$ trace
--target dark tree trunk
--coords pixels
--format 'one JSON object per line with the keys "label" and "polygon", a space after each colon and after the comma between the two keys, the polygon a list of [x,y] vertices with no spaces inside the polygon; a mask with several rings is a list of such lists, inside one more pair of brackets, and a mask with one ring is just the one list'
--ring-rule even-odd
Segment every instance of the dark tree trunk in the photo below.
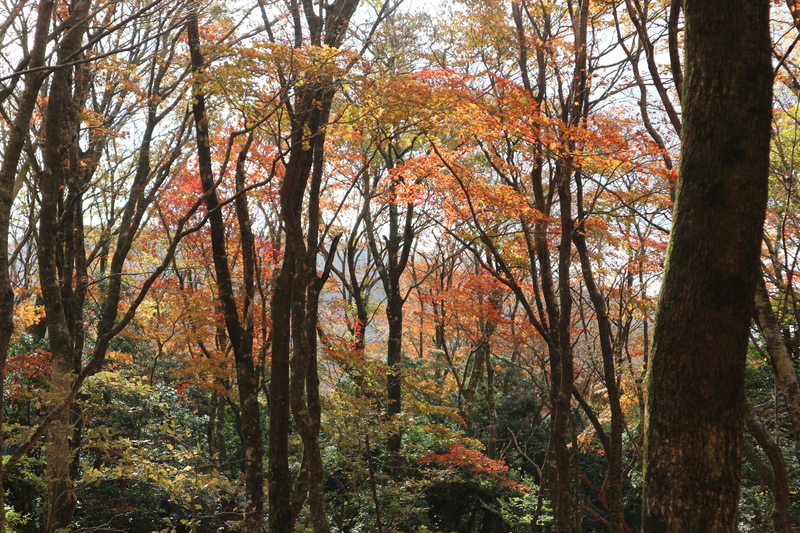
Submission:
{"label": "dark tree trunk", "polygon": [[658,307],[648,382],[644,467],[644,533],[682,531],[735,532],[736,524],[744,414],[744,369],[755,287],[759,270],[760,243],[766,203],[771,115],[772,72],[767,0],[687,1],[685,12],[686,28],[686,69],[683,93],[683,141],[676,203],[666,269]]}
{"label": "dark tree trunk", "polygon": [[[82,220],[82,189],[88,174],[79,165],[78,129],[79,125],[78,107],[82,105],[81,89],[72,77],[79,67],[65,66],[76,56],[87,28],[85,21],[91,2],[78,0],[70,4],[70,17],[74,22],[66,31],[58,49],[58,63],[64,65],[55,71],[50,85],[44,121],[44,168],[39,177],[41,200],[38,249],[39,276],[52,357],[51,390],[59,400],[70,393],[74,377],[80,372],[83,347],[83,306],[86,292],[85,259]],[[70,527],[77,502],[73,486],[74,465],[78,458],[77,448],[80,437],[77,408],[65,410],[51,426],[48,435],[47,460],[47,510],[44,529],[47,533]]]}
{"label": "dark tree trunk", "polygon": [[[389,335],[387,345],[387,414],[390,420],[397,421],[398,416],[402,413],[402,371],[403,301],[399,292],[399,275],[396,283],[392,283],[392,293],[387,302],[386,314],[389,327]],[[402,431],[399,427],[389,435],[387,442],[387,451],[391,458],[391,468],[393,477],[398,478],[402,469],[402,460],[400,454],[402,446]]]}
{"label": "dark tree trunk", "polygon": [[294,253],[287,249],[284,256],[282,268],[276,280],[271,303],[272,341],[269,398],[269,429],[268,466],[270,533],[291,533],[293,528],[292,505],[292,483],[288,460],[289,456],[288,440],[289,436],[290,412],[289,401],[291,329],[290,331],[292,291],[294,272]]}
{"label": "dark tree trunk", "polygon": [[570,182],[571,171],[562,168],[559,174],[558,192],[561,215],[561,233],[559,246],[558,275],[558,307],[557,322],[551,323],[552,331],[549,348],[551,375],[551,385],[550,398],[552,406],[552,427],[547,462],[556,531],[560,533],[567,533],[571,530],[570,519],[572,508],[572,478],[570,470],[569,433],[569,420],[574,379],[574,357],[571,344],[572,308],[572,295],[570,289],[571,249],[573,225],[571,213],[572,201]]}
{"label": "dark tree trunk", "polygon": [[[0,169],[0,426],[2,426],[5,412],[4,391],[5,366],[14,326],[13,322],[14,300],[9,270],[8,242],[11,218],[11,210],[14,199],[14,186],[17,170],[40,88],[46,77],[46,73],[37,71],[43,64],[54,1],[48,0],[39,3],[37,13],[33,44],[30,53],[29,67],[32,71],[25,76],[24,88],[17,105],[17,113],[10,126]],[[3,476],[0,476],[0,533],[4,533],[6,528]],[[4,439],[0,431],[0,449],[4,449]]]}
{"label": "dark tree trunk", "polygon": [[[263,477],[263,447],[261,437],[261,420],[258,399],[258,380],[253,359],[253,324],[249,318],[254,292],[254,273],[255,255],[245,194],[238,194],[235,204],[241,240],[242,260],[244,266],[243,283],[243,302],[240,316],[227,255],[226,228],[213,177],[208,122],[205,112],[205,96],[201,85],[196,82],[193,107],[200,177],[208,212],[213,258],[217,287],[225,325],[234,355],[242,421],[241,428],[244,451],[245,505],[242,529],[245,533],[256,533],[262,530],[264,496]],[[198,73],[204,68],[204,59],[201,54],[197,12],[193,10],[187,20],[187,31],[193,72]],[[250,137],[242,149],[237,160],[236,185],[240,191],[243,187],[243,166],[251,141]]]}
{"label": "dark tree trunk", "polygon": [[579,257],[585,285],[589,294],[597,318],[603,364],[603,374],[608,398],[611,417],[611,429],[610,440],[604,443],[605,455],[608,461],[607,482],[608,489],[607,494],[608,507],[610,514],[609,527],[610,533],[623,533],[625,524],[623,495],[624,481],[622,464],[623,452],[622,448],[623,442],[624,422],[620,399],[620,391],[617,385],[616,365],[617,351],[614,346],[611,322],[608,315],[605,297],[595,282],[585,238],[585,234],[583,206],[579,206],[580,224],[573,238]]}
{"label": "dark tree trunk", "polygon": [[[288,161],[280,191],[281,214],[285,235],[285,252],[282,267],[276,282],[271,303],[272,330],[271,377],[269,404],[270,421],[268,463],[270,531],[274,533],[291,533],[305,499],[309,498],[311,520],[315,533],[327,533],[330,528],[326,515],[322,484],[323,474],[319,438],[321,410],[317,369],[317,314],[319,294],[328,275],[335,250],[330,251],[324,272],[319,276],[316,261],[321,249],[319,199],[323,173],[325,132],[336,86],[335,79],[307,83],[297,88],[291,105],[287,105],[291,128]],[[311,3],[291,3],[297,47],[303,46],[301,15],[304,11],[311,44],[339,47],[359,0],[336,0],[329,8],[328,15],[324,20],[311,9]],[[294,417],[303,445],[302,465],[297,481],[293,484],[289,467],[289,413]],[[304,198],[307,191],[308,209],[304,210]],[[304,220],[308,234],[304,235]]]}
{"label": "dark tree trunk", "polygon": [[[386,316],[388,325],[387,358],[387,419],[397,422],[402,410],[402,393],[403,371],[402,360],[403,310],[405,299],[401,293],[401,278],[407,266],[414,239],[413,219],[415,214],[413,204],[407,204],[404,213],[396,201],[396,183],[390,183],[389,188],[388,225],[388,234],[385,238],[385,247],[379,247],[379,237],[376,224],[366,207],[365,212],[365,221],[370,251],[377,267],[386,296]],[[387,451],[390,457],[390,470],[393,477],[398,479],[403,469],[403,461],[401,456],[402,442],[402,430],[398,427],[387,437]],[[411,148],[400,149],[392,142],[381,153],[387,171],[399,165],[403,157]],[[369,175],[363,178],[364,194],[371,194],[373,189],[369,182]]]}
{"label": "dark tree trunk", "polygon": [[[325,136],[320,130],[328,115],[332,93],[316,83],[300,89],[292,120],[292,132],[290,157],[280,190],[281,212],[285,234],[285,255],[271,305],[273,334],[270,400],[269,496],[270,512],[270,528],[273,533],[290,533],[304,500],[310,494],[315,531],[326,531],[329,527],[320,501],[322,468],[318,440],[318,423],[309,407],[309,398],[318,394],[309,372],[316,372],[316,315],[317,295],[312,293],[317,280],[316,263],[317,252],[316,229],[307,239],[303,232],[303,200],[317,155],[321,156]],[[297,425],[304,446],[302,471],[297,483],[293,485],[288,464],[288,436],[290,411]],[[316,213],[307,227],[311,228],[319,221]],[[308,487],[314,482],[320,487]]]}

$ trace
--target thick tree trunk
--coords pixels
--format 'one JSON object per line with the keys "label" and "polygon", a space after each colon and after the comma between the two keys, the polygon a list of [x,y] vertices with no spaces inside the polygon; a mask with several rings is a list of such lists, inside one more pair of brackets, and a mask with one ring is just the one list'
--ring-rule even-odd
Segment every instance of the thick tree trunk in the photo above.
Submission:
{"label": "thick tree trunk", "polygon": [[[316,272],[316,264],[310,259],[303,231],[303,200],[313,165],[314,151],[318,146],[321,111],[314,102],[324,100],[320,88],[307,86],[302,89],[292,121],[292,148],[280,192],[281,204],[281,216],[284,223],[286,253],[271,304],[273,335],[270,399],[269,499],[270,511],[270,532],[275,533],[291,533],[296,518],[307,495],[310,470],[318,467],[313,451],[316,444],[305,396],[306,377],[310,363],[310,348],[307,335],[307,289]],[[292,482],[288,464],[289,454],[288,439],[290,411],[294,417],[304,445],[303,472],[296,487]],[[316,335],[316,326],[309,334]]]}
{"label": "thick tree trunk", "polygon": [[[317,374],[316,344],[318,296],[330,265],[322,276],[316,276],[316,260],[320,244],[318,236],[320,221],[319,202],[324,156],[325,130],[336,85],[333,79],[295,87],[295,96],[287,111],[291,119],[290,148],[287,165],[280,191],[281,215],[285,233],[285,256],[271,301],[272,331],[269,448],[269,502],[270,532],[275,533],[291,533],[304,499],[309,495],[313,527],[316,533],[326,533],[329,529],[322,490],[322,466],[318,438],[320,426],[319,386]],[[312,11],[304,12],[311,45],[338,48],[343,41],[348,24],[358,4],[358,0],[337,0],[329,6],[324,19]],[[288,440],[290,408],[294,416],[303,441],[304,453],[301,471],[294,487],[290,477]],[[295,23],[295,47],[303,46],[300,3],[292,3],[292,16]],[[303,200],[308,187],[307,238],[303,236],[304,218]]]}
{"label": "thick tree trunk", "polygon": [[287,249],[284,258],[282,268],[276,280],[271,303],[272,335],[272,345],[270,373],[268,470],[270,533],[292,533],[293,528],[292,505],[292,482],[288,459],[289,455],[288,440],[289,434],[290,412],[289,402],[291,327],[290,328],[292,292],[294,273],[294,253]]}
{"label": "thick tree trunk", "polygon": [[767,0],[705,0],[686,3],[686,75],[683,90],[683,140],[678,189],[666,269],[658,309],[648,381],[644,467],[644,533],[682,531],[736,532],[736,523],[744,413],[744,369],[755,286],[758,274],[761,236],[766,203],[770,133],[772,72]]}
{"label": "thick tree trunk", "polygon": [[[290,533],[308,495],[314,533],[327,533],[330,527],[327,519],[322,488],[323,475],[319,436],[321,411],[317,370],[317,314],[319,293],[328,275],[330,263],[321,276],[317,274],[316,260],[319,249],[319,199],[325,136],[323,127],[327,123],[333,91],[320,83],[301,88],[292,119],[292,148],[281,188],[281,214],[285,230],[286,253],[271,304],[273,335],[270,400],[269,500],[270,506],[270,530],[274,533]],[[301,473],[296,483],[292,483],[288,466],[289,411],[296,422],[303,445],[303,459]],[[303,200],[308,187],[308,236],[303,235]],[[329,263],[335,254],[331,249]]]}
{"label": "thick tree trunk", "polygon": [[571,216],[572,202],[570,186],[570,172],[562,169],[558,191],[561,214],[561,234],[559,246],[558,277],[558,298],[559,304],[558,321],[552,335],[553,339],[558,338],[557,345],[550,347],[552,420],[551,440],[548,462],[551,485],[551,496],[554,506],[554,520],[557,533],[567,533],[571,531],[570,520],[572,509],[572,478],[570,470],[569,431],[569,422],[574,376],[574,358],[571,345],[572,297],[570,289],[571,251],[573,225]]}

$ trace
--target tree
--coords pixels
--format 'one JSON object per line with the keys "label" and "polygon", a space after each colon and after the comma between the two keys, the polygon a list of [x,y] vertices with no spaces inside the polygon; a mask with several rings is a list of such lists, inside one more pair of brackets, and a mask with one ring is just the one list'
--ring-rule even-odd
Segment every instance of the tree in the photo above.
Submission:
{"label": "tree", "polygon": [[769,29],[769,2],[708,2],[687,2],[685,12],[686,25],[681,164],[668,257],[658,308],[648,383],[644,469],[644,506],[643,529],[647,533],[671,531],[735,531],[744,415],[744,375],[746,350],[759,265],[760,242],[766,205],[770,134],[772,74]]}
{"label": "tree", "polygon": [[[289,8],[293,22],[294,52],[300,53],[305,46],[311,60],[315,58],[321,63],[321,69],[282,79],[281,91],[287,94],[284,102],[289,123],[284,174],[280,192],[280,213],[284,231],[284,254],[281,269],[276,279],[271,304],[272,332],[269,446],[268,465],[270,532],[275,533],[290,533],[307,495],[315,533],[327,533],[330,529],[324,503],[322,461],[319,440],[321,408],[317,362],[317,325],[320,293],[329,275],[333,253],[329,253],[327,263],[321,274],[317,270],[317,259],[322,249],[326,232],[321,219],[320,200],[324,171],[324,155],[326,132],[341,72],[337,67],[338,48],[344,43],[349,23],[358,5],[358,0],[338,0],[317,10],[312,2],[291,0]],[[303,443],[303,457],[298,483],[292,483],[288,447],[290,410]],[[305,17],[309,35],[304,40],[301,16]],[[339,238],[335,236],[330,248],[335,249]]]}
{"label": "tree", "polygon": [[[377,147],[391,181],[387,188],[388,233],[384,237],[385,244],[381,246],[377,230],[379,226],[370,210],[370,201],[380,179],[381,171],[377,171],[374,176],[365,172],[363,177],[364,215],[368,244],[386,296],[386,315],[388,326],[387,351],[387,417],[396,420],[402,411],[402,367],[403,307],[405,298],[401,290],[401,278],[408,264],[415,234],[415,215],[413,202],[400,207],[395,188],[403,183],[403,178],[390,173],[401,165],[404,155],[415,147],[413,141],[405,148],[399,148],[392,135],[388,135],[387,147]],[[398,427],[388,438],[387,451],[391,456],[393,476],[397,479],[402,469],[402,461],[400,454],[402,443],[402,432]]]}
{"label": "tree", "polygon": [[[44,64],[50,21],[55,3],[51,1],[39,2],[36,18],[35,33],[29,55],[21,62],[8,86],[3,86],[4,100],[22,76],[18,73],[28,68],[35,69],[24,76],[24,89],[18,99],[17,111],[12,120],[7,119],[11,124],[4,145],[2,164],[0,168],[0,314],[3,318],[0,324],[0,426],[3,422],[4,404],[4,382],[6,360],[14,326],[14,296],[9,271],[9,237],[11,213],[13,203],[19,164],[23,147],[30,133],[30,124],[39,91],[46,78],[45,73],[35,71]],[[6,526],[3,481],[4,476],[0,475],[0,533],[4,533]],[[3,118],[8,117],[8,111],[3,108]],[[3,444],[3,437],[0,431],[0,448]]]}
{"label": "tree", "polygon": [[[151,165],[150,155],[155,127],[175,107],[169,98],[176,86],[162,83],[171,64],[157,64],[152,49],[169,41],[171,25],[167,24],[156,39],[145,28],[155,5],[116,11],[87,2],[73,2],[56,14],[64,19],[54,51],[50,84],[42,103],[38,137],[21,127],[6,148],[15,149],[15,143],[27,141],[27,148],[4,161],[4,172],[19,164],[19,155],[27,156],[16,179],[24,181],[31,198],[39,198],[38,238],[36,244],[39,278],[52,362],[50,409],[4,463],[3,476],[48,432],[47,467],[47,514],[41,527],[48,531],[69,527],[77,500],[72,484],[79,470],[79,450],[83,425],[80,404],[73,403],[86,377],[100,370],[111,341],[129,323],[151,284],[166,266],[166,262],[141,277],[142,284],[121,314],[121,301],[127,294],[124,274],[145,213],[166,179],[178,153],[174,144],[155,165]],[[130,165],[113,160],[109,153],[123,154],[116,141],[124,124],[145,109],[146,118],[140,142],[128,143]],[[97,68],[99,59],[87,60],[92,52],[104,57],[115,55],[132,70],[142,68],[149,87],[140,91],[122,81],[125,74],[116,68]],[[30,111],[32,95],[22,99],[19,118]],[[167,246],[163,256],[168,258],[175,246]],[[172,137],[179,147],[182,135]],[[122,60],[123,47],[131,54]],[[35,179],[24,179],[29,170]]]}
{"label": "tree", "polygon": [[[209,227],[217,289],[228,338],[234,354],[241,411],[244,452],[244,467],[246,499],[242,529],[245,533],[255,533],[261,530],[264,503],[262,438],[260,410],[258,401],[259,381],[253,355],[254,322],[252,318],[255,293],[256,270],[255,241],[251,229],[247,198],[244,190],[244,164],[254,136],[250,133],[239,153],[236,168],[237,195],[235,199],[244,272],[243,279],[242,309],[240,314],[231,273],[222,207],[217,194],[212,165],[212,158],[204,89],[200,81],[196,81],[193,109],[200,179],[209,219]],[[193,4],[187,22],[187,31],[190,50],[192,71],[199,80],[205,65],[205,60],[200,50],[201,46],[198,21],[197,4]]]}
{"label": "tree", "polygon": [[[731,47],[739,61],[712,79],[728,92],[711,98],[714,88],[690,66],[681,91],[684,16],[679,0],[456,0],[404,11],[400,0],[253,0],[245,3],[133,0],[0,1],[0,381],[4,389],[2,491],[11,528],[24,531],[638,531],[647,368],[651,363],[657,287],[664,287],[648,415],[648,529],[719,530],[718,523],[733,520],[734,470],[742,454],[738,521],[742,529],[784,531],[797,524],[798,458],[792,454],[800,433],[800,307],[795,277],[800,259],[798,22],[786,7],[772,6],[776,106],[761,274],[712,266],[756,261],[759,182],[749,161],[767,139],[743,141],[769,111],[757,80],[769,85],[764,34],[736,30],[713,60],[726,67]],[[695,477],[726,461],[726,490],[703,491]],[[680,137],[687,136],[676,223],[672,219]],[[751,341],[743,368],[748,408],[740,411],[742,357],[724,354]],[[655,516],[671,500],[692,499],[692,524],[672,508]],[[740,17],[764,26],[763,11],[733,5]],[[668,236],[675,231],[667,284],[661,282]],[[690,30],[712,14],[689,5]],[[690,34],[689,60],[709,59]],[[730,144],[721,164],[707,144]],[[697,416],[700,407],[716,410],[712,423]],[[706,445],[711,459],[688,454]],[[701,299],[702,288],[717,290],[716,298]],[[689,315],[688,326],[668,313]],[[753,59],[756,76],[741,65]]]}

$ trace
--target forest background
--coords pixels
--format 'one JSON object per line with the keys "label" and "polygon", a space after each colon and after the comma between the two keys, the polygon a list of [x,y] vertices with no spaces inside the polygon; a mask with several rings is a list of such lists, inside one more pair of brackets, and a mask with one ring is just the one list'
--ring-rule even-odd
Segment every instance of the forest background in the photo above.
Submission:
{"label": "forest background", "polygon": [[[386,0],[201,2],[178,0],[9,0],[0,5],[0,143],[0,232],[9,244],[0,253],[0,414],[3,418],[0,524],[12,531],[197,531],[432,532],[639,531],[645,376],[671,218],[680,147],[683,22],[680,2],[467,1],[428,6]],[[748,401],[738,520],[741,531],[789,531],[800,527],[800,388],[796,377],[800,348],[794,275],[798,257],[798,194],[794,163],[798,146],[800,9],[773,4],[774,102],[769,201],[746,377]]]}

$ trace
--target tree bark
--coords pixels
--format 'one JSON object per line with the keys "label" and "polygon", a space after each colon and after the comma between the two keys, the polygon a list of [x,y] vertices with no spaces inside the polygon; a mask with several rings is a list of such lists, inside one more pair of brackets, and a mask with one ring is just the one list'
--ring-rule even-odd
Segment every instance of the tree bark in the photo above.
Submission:
{"label": "tree bark", "polygon": [[687,1],[686,6],[686,70],[683,91],[683,141],[676,203],[665,274],[658,306],[648,381],[644,467],[643,532],[702,531],[735,532],[736,524],[744,414],[744,370],[755,286],[758,274],[761,236],[766,204],[771,116],[772,68],[768,18],[769,1]]}

